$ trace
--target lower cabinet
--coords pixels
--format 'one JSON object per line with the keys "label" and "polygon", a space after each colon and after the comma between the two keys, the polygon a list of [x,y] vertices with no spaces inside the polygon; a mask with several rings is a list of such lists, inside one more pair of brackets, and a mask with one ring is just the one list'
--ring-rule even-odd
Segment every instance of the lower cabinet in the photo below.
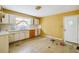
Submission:
{"label": "lower cabinet", "polygon": [[17,32],[13,32],[10,36],[9,34],[9,41],[10,43],[13,42],[21,40],[28,38],[29,38],[29,31],[15,31]]}
{"label": "lower cabinet", "polygon": [[35,30],[30,30],[29,33],[30,38],[34,38],[36,36],[40,35],[40,29],[33,29]]}
{"label": "lower cabinet", "polygon": [[34,38],[35,36],[35,30],[30,30],[30,34],[29,32],[30,36],[30,38]]}
{"label": "lower cabinet", "polygon": [[10,34],[9,37],[9,42],[14,42],[15,40],[15,36],[14,38],[15,34]]}
{"label": "lower cabinet", "polygon": [[35,29],[35,36],[38,36],[38,29]]}
{"label": "lower cabinet", "polygon": [[9,52],[9,46],[8,35],[1,35],[0,38],[0,53],[5,53]]}
{"label": "lower cabinet", "polygon": [[19,34],[19,40],[25,39],[26,37],[25,33],[26,35],[25,31],[21,31]]}
{"label": "lower cabinet", "polygon": [[14,35],[14,41],[16,41],[20,40],[20,33],[18,32],[17,31]]}
{"label": "lower cabinet", "polygon": [[16,41],[22,40],[28,38],[34,38],[36,36],[40,35],[40,30],[36,29],[37,30],[32,30],[20,31],[16,31],[11,33],[13,34],[9,35],[9,41],[10,43]]}
{"label": "lower cabinet", "polygon": [[25,31],[25,36],[26,38],[30,38],[29,31]]}
{"label": "lower cabinet", "polygon": [[38,29],[38,34],[36,35],[40,35],[40,29]]}
{"label": "lower cabinet", "polygon": [[40,29],[35,29],[35,36],[41,35],[40,34]]}

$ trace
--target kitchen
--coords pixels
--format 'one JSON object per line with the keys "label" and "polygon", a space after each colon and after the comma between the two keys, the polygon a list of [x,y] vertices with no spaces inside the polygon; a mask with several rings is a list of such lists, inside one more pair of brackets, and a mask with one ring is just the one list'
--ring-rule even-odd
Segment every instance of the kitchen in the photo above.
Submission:
{"label": "kitchen", "polygon": [[[25,17],[19,16],[20,15],[25,15],[23,14],[16,12],[18,13],[13,13],[15,12],[11,10],[9,12],[6,8],[5,10],[1,5],[0,7],[0,46],[1,44],[0,48],[0,52],[5,52],[3,53],[8,52],[9,52],[9,43],[11,43],[21,40],[29,38],[33,38],[33,37],[41,35],[40,34],[40,30],[41,26],[39,24],[39,19],[32,16],[30,16],[26,15]],[[19,14],[17,15],[15,14]]]}
{"label": "kitchen", "polygon": [[79,38],[78,40],[79,36],[78,37],[79,30],[78,32],[79,26],[78,20],[79,18],[79,9],[78,11],[79,6],[77,5],[78,6],[72,5],[66,5],[68,6],[62,5],[39,5],[41,6],[37,5],[1,5],[0,8],[0,53],[29,53],[27,52],[31,53],[35,53],[39,52],[46,53],[50,52],[54,53],[55,52],[59,53],[58,52],[62,53],[66,52],[65,53],[69,52],[67,53],[79,52],[78,50],[79,48],[78,42],[79,44]]}

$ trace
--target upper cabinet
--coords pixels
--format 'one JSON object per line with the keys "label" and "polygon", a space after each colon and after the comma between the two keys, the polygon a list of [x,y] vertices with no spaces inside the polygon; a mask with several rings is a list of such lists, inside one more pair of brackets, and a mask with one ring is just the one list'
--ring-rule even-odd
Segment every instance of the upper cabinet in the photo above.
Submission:
{"label": "upper cabinet", "polygon": [[14,15],[9,14],[9,23],[11,24],[15,24],[16,22],[16,16]]}
{"label": "upper cabinet", "polygon": [[7,14],[3,14],[3,16],[1,20],[0,24],[15,24],[15,19],[16,19],[15,15]]}
{"label": "upper cabinet", "polygon": [[9,14],[3,14],[3,16],[1,20],[1,23],[4,24],[9,24]]}

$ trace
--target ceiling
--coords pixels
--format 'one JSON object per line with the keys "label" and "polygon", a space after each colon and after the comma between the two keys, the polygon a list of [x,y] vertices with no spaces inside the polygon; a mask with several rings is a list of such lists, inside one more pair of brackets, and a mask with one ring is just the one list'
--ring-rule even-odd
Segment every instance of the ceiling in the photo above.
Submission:
{"label": "ceiling", "polygon": [[60,13],[66,12],[74,10],[79,10],[79,6],[77,5],[41,5],[42,8],[39,10],[34,9],[36,8],[36,5],[4,5],[3,7],[8,9],[16,11],[22,13],[34,16],[38,17],[42,17],[46,16],[53,15]]}

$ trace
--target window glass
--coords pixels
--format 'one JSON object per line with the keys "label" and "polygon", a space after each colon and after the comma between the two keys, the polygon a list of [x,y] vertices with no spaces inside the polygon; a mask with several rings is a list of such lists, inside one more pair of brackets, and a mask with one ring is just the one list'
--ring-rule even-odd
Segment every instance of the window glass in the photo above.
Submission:
{"label": "window glass", "polygon": [[27,29],[29,27],[30,27],[32,19],[19,18],[16,18],[16,28],[20,30]]}

